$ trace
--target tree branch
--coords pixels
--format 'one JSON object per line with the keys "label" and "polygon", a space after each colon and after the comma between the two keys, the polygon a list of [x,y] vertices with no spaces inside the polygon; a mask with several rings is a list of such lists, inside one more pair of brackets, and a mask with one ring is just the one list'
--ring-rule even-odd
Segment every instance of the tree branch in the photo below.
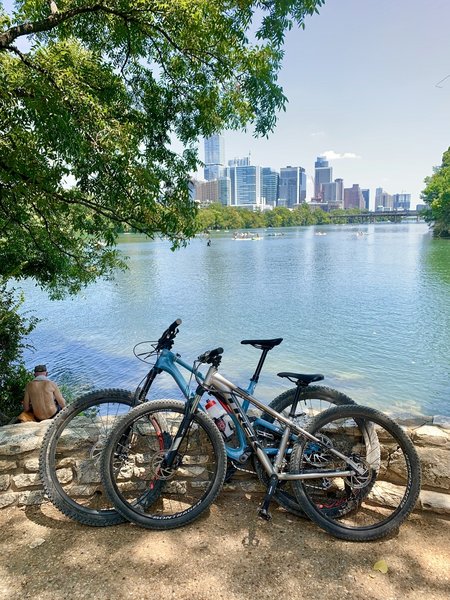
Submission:
{"label": "tree branch", "polygon": [[[7,172],[13,173],[25,183],[31,187],[42,193],[53,197],[65,204],[83,206],[118,224],[125,224],[135,229],[140,233],[151,235],[144,228],[128,217],[117,215],[114,209],[106,207],[82,197],[75,198],[71,198],[67,195],[65,195],[53,190],[44,189],[35,181],[20,171],[14,170],[0,159],[0,167]],[[4,213],[11,219],[11,215],[7,212],[5,207]]]}
{"label": "tree branch", "polygon": [[[30,202],[35,212],[40,216],[46,230],[48,238],[51,244],[60,252],[73,259],[81,269],[82,266],[78,256],[70,252],[53,239],[51,228],[47,218],[41,210],[32,202]],[[68,241],[68,237],[66,236],[60,230],[60,235]]]}
{"label": "tree branch", "polygon": [[[47,31],[50,31],[62,23],[81,15],[86,14],[102,12],[115,16],[121,19],[126,23],[133,23],[141,27],[144,34],[144,28],[149,27],[160,34],[171,46],[181,54],[188,56],[204,64],[208,62],[188,48],[183,48],[170,36],[166,30],[154,23],[149,23],[133,16],[141,11],[134,10],[129,12],[117,10],[98,3],[91,6],[80,7],[68,10],[63,12],[59,12],[55,4],[51,3],[53,7],[51,11],[57,10],[45,19],[39,21],[23,23],[12,27],[0,34],[0,50],[5,49],[12,50],[11,45],[13,41],[19,37]],[[209,49],[204,49],[203,53],[224,66],[225,65],[221,57],[214,55]],[[128,55],[125,63],[125,65],[128,59]]]}
{"label": "tree branch", "polygon": [[0,49],[9,47],[14,40],[20,37],[37,33],[51,30],[60,24],[78,15],[83,14],[100,11],[103,8],[101,4],[97,4],[90,7],[81,7],[63,12],[56,12],[50,15],[45,19],[39,21],[22,23],[22,24],[12,27],[0,34]]}

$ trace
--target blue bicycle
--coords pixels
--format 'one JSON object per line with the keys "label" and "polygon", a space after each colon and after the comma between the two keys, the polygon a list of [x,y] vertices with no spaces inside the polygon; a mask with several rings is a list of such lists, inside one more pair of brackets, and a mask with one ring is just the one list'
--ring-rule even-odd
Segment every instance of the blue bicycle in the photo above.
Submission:
{"label": "blue bicycle", "polygon": [[[194,397],[198,384],[195,378],[202,382],[203,376],[196,366],[186,362],[172,350],[181,320],[177,320],[168,327],[157,341],[138,344],[133,351],[138,358],[151,364],[149,371],[135,392],[117,389],[105,389],[86,394],[65,408],[51,424],[44,438],[40,454],[40,473],[47,496],[58,509],[68,516],[82,523],[95,526],[118,524],[124,520],[105,494],[100,475],[99,458],[111,430],[119,418],[128,413],[130,409],[149,400],[167,399],[168,395],[155,386],[155,380],[164,373],[170,376],[185,401]],[[269,406],[278,413],[290,416],[299,425],[306,427],[313,417],[331,406],[354,404],[348,396],[330,388],[311,384],[323,379],[323,375],[305,375],[294,380],[295,386],[276,397]],[[268,482],[267,475],[248,443],[245,432],[228,407],[229,394],[225,391],[216,390],[202,399],[202,410],[209,412],[208,408],[213,400],[220,414],[215,423],[225,429],[219,439],[225,448],[227,460],[226,479],[230,479],[236,470],[249,470],[249,463],[264,485]],[[251,417],[254,429],[261,446],[271,460],[276,456],[280,440],[280,427],[271,415],[264,411],[259,417]],[[250,345],[262,351],[259,360],[245,392],[250,395],[254,393],[268,352],[281,343],[283,338],[242,340],[241,344]],[[297,515],[304,516],[289,481],[283,481],[276,490],[273,497],[284,508]],[[243,400],[242,409],[246,415],[250,405],[249,400]],[[293,438],[285,456],[291,453]],[[149,351],[142,347],[150,343]],[[287,459],[283,468],[289,468]],[[188,375],[187,380],[180,368]],[[289,374],[279,374],[289,378]],[[161,441],[161,451],[165,448]]]}
{"label": "blue bicycle", "polygon": [[[188,524],[206,510],[218,495],[226,476],[227,451],[224,440],[235,429],[238,442],[237,456],[251,452],[267,475],[267,490],[258,514],[269,520],[269,505],[284,482],[291,483],[296,500],[309,518],[335,537],[355,541],[368,541],[383,537],[395,531],[414,508],[420,489],[420,463],[412,442],[401,428],[387,416],[373,409],[356,405],[336,406],[318,415],[304,428],[294,421],[302,387],[321,379],[322,375],[308,375],[290,372],[278,374],[299,383],[287,418],[218,373],[224,349],[219,348],[203,353],[191,367],[182,364],[193,373],[197,385],[195,391],[182,387],[184,381],[166,348],[162,348],[155,364],[153,376],[163,369],[174,377],[186,396],[184,402],[168,399],[155,400],[136,407],[115,424],[102,453],[101,472],[106,492],[117,510],[129,521],[150,529],[168,529]],[[211,400],[205,405],[206,411],[201,408],[204,395],[216,397],[227,412],[215,411],[214,420],[205,412],[211,409]],[[278,440],[276,449],[263,446],[261,428]],[[274,419],[249,418],[247,402]],[[179,322],[168,336],[170,348]],[[206,375],[200,371],[201,365],[208,365]],[[249,340],[260,345],[264,340]],[[245,444],[241,443],[241,431]]]}

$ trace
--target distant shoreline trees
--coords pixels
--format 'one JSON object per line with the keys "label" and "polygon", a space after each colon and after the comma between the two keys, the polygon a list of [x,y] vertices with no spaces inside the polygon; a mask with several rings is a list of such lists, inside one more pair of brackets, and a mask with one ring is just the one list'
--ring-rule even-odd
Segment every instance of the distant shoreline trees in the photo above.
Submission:
{"label": "distant shoreline trees", "polygon": [[[358,209],[336,210],[329,213],[317,208],[312,209],[306,202],[291,210],[285,207],[277,207],[264,212],[248,210],[244,208],[234,207],[215,203],[200,210],[197,216],[197,225],[200,230],[226,229],[230,230],[269,227],[282,227],[333,224],[346,223],[349,215],[359,215],[362,211]],[[388,219],[381,212],[376,219]]]}

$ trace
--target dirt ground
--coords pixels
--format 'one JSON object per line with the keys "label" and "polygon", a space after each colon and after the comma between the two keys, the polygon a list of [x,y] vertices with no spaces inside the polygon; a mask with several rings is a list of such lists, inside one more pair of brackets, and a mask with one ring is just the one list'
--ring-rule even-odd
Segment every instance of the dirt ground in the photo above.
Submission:
{"label": "dirt ground", "polygon": [[[30,598],[46,600],[82,599],[111,600],[131,598],[148,599],[231,600],[254,599],[335,599],[344,597],[359,600],[450,600],[450,521],[435,515],[413,515],[394,538],[370,543],[350,543],[333,539],[306,520],[298,519],[279,509],[274,509],[272,522],[264,522],[255,515],[259,499],[247,494],[239,498],[222,495],[205,516],[185,528],[164,532],[153,532],[127,524],[106,528],[90,528],[69,520],[47,503],[40,508],[7,508],[0,511],[1,539],[0,598],[11,600]],[[373,565],[383,559],[389,568],[387,574],[373,569]]]}

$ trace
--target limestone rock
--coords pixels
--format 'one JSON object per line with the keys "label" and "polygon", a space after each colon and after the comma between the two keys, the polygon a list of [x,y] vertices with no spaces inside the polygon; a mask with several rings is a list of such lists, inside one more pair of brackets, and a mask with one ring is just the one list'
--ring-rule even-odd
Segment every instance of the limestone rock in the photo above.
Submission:
{"label": "limestone rock", "polygon": [[440,415],[435,415],[433,419],[433,424],[440,427],[444,429],[450,430],[450,416]]}
{"label": "limestone rock", "polygon": [[17,468],[17,462],[13,460],[0,460],[0,472],[3,472],[13,470]]}
{"label": "limestone rock", "polygon": [[103,496],[102,487],[98,485],[93,484],[91,485],[74,485],[67,488],[69,492],[71,497],[76,498],[82,498],[98,496]]}
{"label": "limestone rock", "polygon": [[10,484],[10,475],[6,474],[2,474],[4,475],[0,475],[0,491],[4,491],[7,490]]}
{"label": "limestone rock", "polygon": [[0,455],[7,456],[11,456],[39,449],[46,431],[50,423],[45,421],[41,423],[26,423],[6,426],[0,428]]}
{"label": "limestone rock", "polygon": [[88,459],[90,460],[81,461],[77,464],[76,469],[76,474],[77,480],[79,484],[95,483],[99,483],[101,481],[100,468],[98,461],[92,459]]}
{"label": "limestone rock", "polygon": [[31,490],[29,491],[21,492],[18,498],[18,502],[19,506],[23,505],[27,506],[36,505],[40,505],[44,498],[44,490]]}
{"label": "limestone rock", "polygon": [[73,477],[73,473],[71,469],[67,468],[60,468],[62,469],[57,469],[57,476],[59,483],[63,485],[68,483],[72,481]]}
{"label": "limestone rock", "polygon": [[379,481],[368,495],[369,502],[379,506],[384,506],[393,508],[397,507],[405,491],[404,486],[397,486],[391,483],[384,481]]}
{"label": "limestone rock", "polygon": [[420,496],[421,507],[423,510],[430,511],[441,514],[450,514],[450,495],[432,491],[422,490]]}
{"label": "limestone rock", "polygon": [[411,432],[411,436],[415,444],[423,446],[444,446],[448,444],[450,445],[450,436],[442,429],[438,427],[427,425],[425,425],[416,429]]}
{"label": "limestone rock", "polygon": [[24,466],[27,471],[34,472],[38,472],[39,468],[39,459],[37,458],[31,458],[24,461]]}
{"label": "limestone rock", "polygon": [[450,451],[443,448],[431,447],[416,447],[418,452],[422,468],[422,485],[425,486],[450,490]]}
{"label": "limestone rock", "polygon": [[26,473],[13,476],[13,480],[14,484],[18,489],[25,488],[32,486],[36,486],[42,484],[40,479],[39,474],[31,473]]}
{"label": "limestone rock", "polygon": [[19,494],[11,492],[7,492],[9,493],[1,494],[0,497],[0,509],[9,506],[13,504],[17,501]]}

